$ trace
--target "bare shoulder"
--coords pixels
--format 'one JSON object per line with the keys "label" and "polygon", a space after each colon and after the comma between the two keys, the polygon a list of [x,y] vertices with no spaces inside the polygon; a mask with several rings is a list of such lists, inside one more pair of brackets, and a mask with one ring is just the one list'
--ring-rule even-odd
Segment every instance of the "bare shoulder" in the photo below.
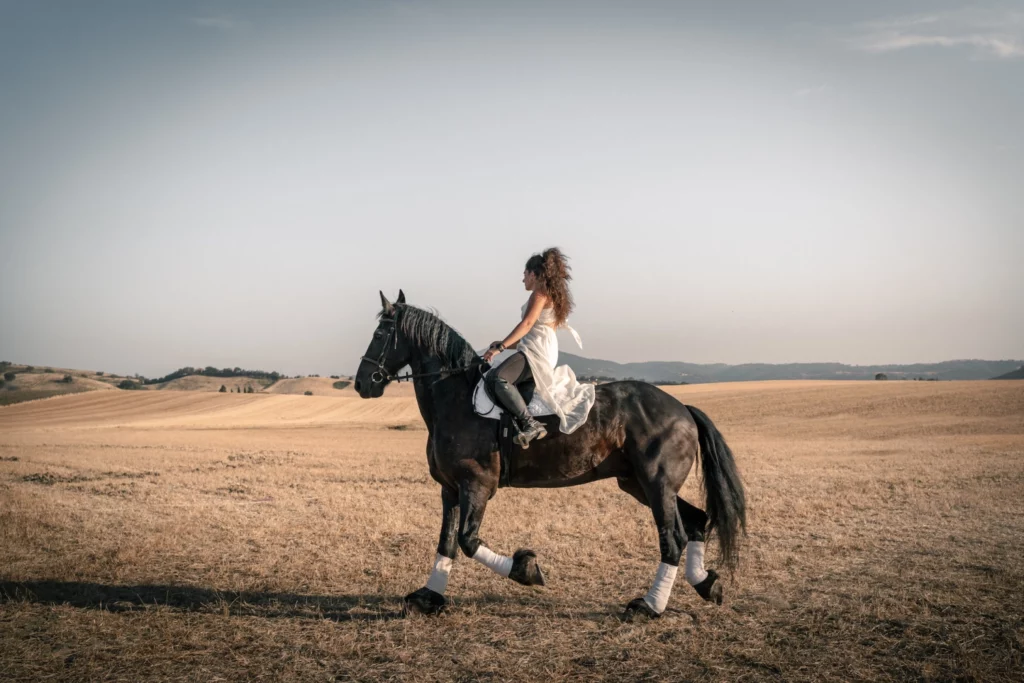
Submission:
{"label": "bare shoulder", "polygon": [[551,303],[550,297],[545,293],[537,291],[533,291],[527,304],[531,307],[538,305],[542,307],[549,307]]}

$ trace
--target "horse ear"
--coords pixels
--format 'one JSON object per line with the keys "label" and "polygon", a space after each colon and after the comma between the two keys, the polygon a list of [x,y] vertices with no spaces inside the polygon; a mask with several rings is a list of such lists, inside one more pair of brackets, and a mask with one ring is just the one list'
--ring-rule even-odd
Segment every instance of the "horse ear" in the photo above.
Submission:
{"label": "horse ear", "polygon": [[400,304],[404,304],[406,301],[406,299],[403,291],[400,289],[398,297],[396,303]]}
{"label": "horse ear", "polygon": [[381,290],[380,292],[379,290],[383,311],[388,314],[392,313],[394,308],[392,304],[388,300]]}

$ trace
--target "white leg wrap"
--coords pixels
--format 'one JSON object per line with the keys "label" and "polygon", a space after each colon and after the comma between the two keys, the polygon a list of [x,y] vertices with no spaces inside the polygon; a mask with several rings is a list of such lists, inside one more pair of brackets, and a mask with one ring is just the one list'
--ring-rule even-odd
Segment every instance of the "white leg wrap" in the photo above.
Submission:
{"label": "white leg wrap", "polygon": [[662,614],[667,606],[678,568],[678,567],[664,563],[660,563],[657,570],[654,582],[643,600],[658,614]]}
{"label": "white leg wrap", "polygon": [[473,559],[486,566],[496,573],[507,578],[509,575],[513,565],[513,560],[512,558],[501,555],[495,553],[481,543],[474,555]]}
{"label": "white leg wrap", "polygon": [[453,561],[452,559],[437,553],[432,573],[426,584],[426,588],[443,595],[446,589]]}
{"label": "white leg wrap", "polygon": [[694,542],[687,542],[686,549],[685,575],[687,581],[691,586],[696,585],[702,582],[707,578],[708,574],[704,567],[704,554],[705,546],[704,542]]}

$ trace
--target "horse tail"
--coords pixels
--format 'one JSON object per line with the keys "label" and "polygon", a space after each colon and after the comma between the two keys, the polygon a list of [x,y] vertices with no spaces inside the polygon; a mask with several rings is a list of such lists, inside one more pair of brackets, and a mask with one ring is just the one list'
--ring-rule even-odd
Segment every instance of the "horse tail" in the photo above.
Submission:
{"label": "horse tail", "polygon": [[738,561],[738,536],[740,529],[746,534],[746,506],[744,490],[733,455],[720,432],[707,415],[697,408],[686,405],[697,426],[700,456],[706,499],[706,513],[708,517],[708,533],[717,530],[724,566],[734,569]]}

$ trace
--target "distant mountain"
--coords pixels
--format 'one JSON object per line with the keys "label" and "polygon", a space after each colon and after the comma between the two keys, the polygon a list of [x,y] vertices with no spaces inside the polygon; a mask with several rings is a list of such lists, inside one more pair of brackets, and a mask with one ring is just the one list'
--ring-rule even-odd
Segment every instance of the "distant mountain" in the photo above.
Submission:
{"label": "distant mountain", "polygon": [[1020,379],[1024,379],[1024,365],[1010,372],[1009,372],[992,378],[997,380]]}
{"label": "distant mountain", "polygon": [[735,365],[721,364],[701,364],[667,361],[656,361],[625,363],[586,358],[562,352],[559,361],[568,364],[577,375],[621,379],[632,378],[650,382],[699,383],[795,379],[829,379],[872,380],[877,373],[883,373],[891,380],[907,379],[966,380],[988,379],[1012,371],[1019,371],[1022,365],[1020,360],[989,361],[985,360],[956,360],[927,364],[858,366],[838,363],[746,364]]}

